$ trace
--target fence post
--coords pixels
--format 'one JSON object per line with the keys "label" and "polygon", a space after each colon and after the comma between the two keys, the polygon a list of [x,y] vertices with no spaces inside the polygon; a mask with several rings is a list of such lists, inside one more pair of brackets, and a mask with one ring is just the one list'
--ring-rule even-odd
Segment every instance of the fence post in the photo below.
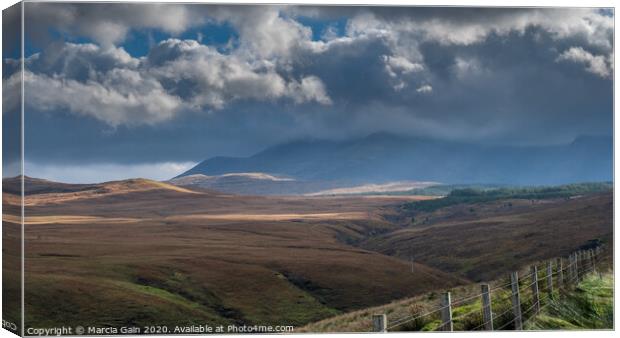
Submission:
{"label": "fence post", "polygon": [[373,332],[387,332],[387,318],[386,314],[376,314],[372,316],[373,322]]}
{"label": "fence post", "polygon": [[483,321],[485,330],[492,331],[493,329],[493,319],[492,310],[490,289],[489,284],[481,284],[482,300],[482,307]]}
{"label": "fence post", "polygon": [[576,251],[574,254],[573,252],[573,257],[574,275],[574,279],[575,277],[574,283],[577,283],[578,281],[579,276],[578,265],[578,257]]}
{"label": "fence post", "polygon": [[568,258],[567,267],[566,266],[567,272],[567,279],[566,286],[569,287],[571,283],[573,277],[572,270],[572,255],[569,254]]}
{"label": "fence post", "polygon": [[442,324],[441,331],[453,331],[452,313],[451,304],[451,296],[450,292],[443,293],[441,304],[441,326]]}
{"label": "fence post", "polygon": [[584,250],[581,251],[582,269],[582,280],[585,275],[586,275],[589,268],[589,263],[587,257],[587,252]]}
{"label": "fence post", "polygon": [[538,290],[538,270],[536,265],[532,265],[530,269],[531,273],[532,281],[532,286],[531,284],[533,295],[533,300],[534,304],[533,304],[535,312],[533,313],[538,314],[540,310],[540,300]]}
{"label": "fence post", "polygon": [[592,272],[595,273],[596,273],[596,264],[594,255],[594,251],[593,249],[589,249],[588,255],[592,266]]}
{"label": "fence post", "polygon": [[579,281],[579,255],[577,251],[574,255],[575,274],[575,283],[577,284]]}
{"label": "fence post", "polygon": [[519,288],[519,283],[518,272],[517,271],[511,273],[512,304],[513,308],[514,320],[515,326],[515,330],[522,330],[522,323],[521,308]]}
{"label": "fence post", "polygon": [[558,257],[560,258],[557,258],[558,282],[558,289],[564,288],[563,287],[564,280],[563,273],[563,261],[562,257]]}
{"label": "fence post", "polygon": [[568,261],[567,271],[568,273],[568,283],[566,284],[571,284],[573,279],[573,267],[572,254],[569,254]]}
{"label": "fence post", "polygon": [[578,262],[579,260],[578,267],[580,268],[579,272],[580,280],[584,278],[583,277],[585,273],[586,267],[586,263],[584,258],[584,254],[583,250],[579,250],[581,251],[578,251]]}
{"label": "fence post", "polygon": [[550,298],[553,298],[553,269],[552,260],[548,260],[547,263],[546,267],[547,275],[546,281],[547,285],[547,289]]}

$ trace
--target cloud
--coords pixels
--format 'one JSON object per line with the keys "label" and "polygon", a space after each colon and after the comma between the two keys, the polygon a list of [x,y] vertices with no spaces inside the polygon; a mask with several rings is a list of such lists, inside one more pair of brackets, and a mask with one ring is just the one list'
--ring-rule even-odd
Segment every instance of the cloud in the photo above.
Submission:
{"label": "cloud", "polygon": [[403,74],[407,74],[423,70],[424,68],[421,64],[417,63],[413,63],[404,57],[400,56],[390,56],[384,55],[383,58],[386,65],[386,69],[391,77],[396,77],[398,73]]}
{"label": "cloud", "polygon": [[55,3],[26,3],[25,12],[25,22],[27,22],[29,38],[41,43],[51,39],[49,27],[71,36],[78,36],[87,37],[106,47],[116,44],[124,40],[131,29],[158,29],[171,34],[179,34],[190,28],[205,23],[205,17],[203,11],[195,11],[193,7],[175,4],[103,3],[73,4],[69,3],[60,4]]}
{"label": "cloud", "polygon": [[[26,93],[37,93],[28,97],[29,108],[41,110],[66,110],[77,115],[89,116],[115,127],[121,125],[155,124],[171,119],[183,111],[220,110],[232,101],[243,100],[271,101],[281,99],[289,99],[298,104],[313,102],[330,105],[331,101],[321,80],[315,76],[285,77],[276,71],[275,67],[268,62],[258,62],[252,63],[237,55],[222,54],[215,49],[192,40],[169,39],[161,42],[144,58],[133,58],[121,48],[111,47],[106,48],[91,44],[66,43],[32,56],[26,61],[25,86]],[[14,78],[9,80],[9,86],[19,84],[19,74],[15,74]]]}
{"label": "cloud", "polygon": [[236,28],[239,34],[240,44],[238,53],[243,53],[248,59],[267,59],[290,56],[295,49],[312,47],[312,30],[289,17],[283,17],[281,14],[282,6],[220,6],[210,13],[218,22],[229,22]]}
{"label": "cloud", "polygon": [[308,101],[315,101],[322,104],[327,105],[332,104],[332,101],[326,93],[325,86],[319,78],[315,76],[310,76],[302,78],[301,82],[292,81],[289,85],[289,90],[292,94],[295,102],[302,103]]}
{"label": "cloud", "polygon": [[525,35],[528,30],[536,29],[547,35],[554,41],[572,41],[578,43],[583,47],[588,47],[598,51],[609,59],[613,51],[613,17],[598,9],[560,8],[528,9],[468,8],[417,8],[409,10],[394,8],[384,8],[378,7],[358,11],[349,21],[347,28],[348,35],[354,37],[374,35],[380,37],[388,42],[395,54],[404,55],[417,62],[422,62],[423,56],[418,47],[424,43],[436,43],[446,46],[454,45],[465,46],[480,44],[493,36],[507,37],[511,34]]}
{"label": "cloud", "polygon": [[433,88],[429,85],[424,85],[416,89],[416,92],[421,93],[429,93],[433,91]]}
{"label": "cloud", "polygon": [[[340,138],[358,136],[382,130],[453,139],[515,143],[524,142],[567,142],[580,133],[609,134],[613,99],[611,77],[613,54],[613,15],[599,9],[545,8],[490,8],[251,6],[177,5],[150,8],[146,3],[132,6],[53,3],[39,5],[47,11],[31,12],[30,34],[48,35],[42,52],[28,60],[27,92],[40,91],[41,95],[29,102],[29,110],[44,109],[58,114],[30,114],[44,133],[47,121],[89,126],[91,133],[79,134],[84,140],[94,134],[90,150],[85,145],[80,154],[92,159],[122,156],[126,159],[163,160],[164,154],[136,154],[137,144],[167,147],[165,156],[177,156],[174,160],[199,160],[212,155],[247,154],[272,144],[301,137]],[[131,55],[122,47],[144,34],[161,37],[142,58]],[[208,45],[210,29],[221,24],[232,31],[226,50]],[[117,127],[114,135],[123,141],[113,144],[101,136],[99,121]],[[58,150],[72,143],[56,133],[37,142],[43,147],[58,140]],[[172,15],[161,23],[148,18],[169,10]],[[204,34],[204,43],[180,38],[199,34]],[[181,155],[174,148],[180,133],[184,135]],[[61,34],[49,34],[49,27],[57,27]],[[76,116],[89,116],[77,122],[67,122]],[[50,150],[40,150],[36,156],[47,156]],[[157,139],[162,132],[167,136],[165,142]],[[81,41],[71,45],[62,40]]]}
{"label": "cloud", "polygon": [[607,78],[611,76],[613,69],[613,58],[611,55],[608,59],[605,55],[594,55],[580,47],[571,47],[570,49],[566,50],[558,56],[557,61],[569,61],[584,64],[588,72],[592,73],[604,78]]}
{"label": "cloud", "polygon": [[66,109],[75,114],[93,117],[114,127],[123,124],[152,124],[170,119],[181,106],[182,102],[179,98],[168,94],[163,88],[160,83],[151,78],[145,78],[137,71],[126,69],[113,69],[98,81],[90,80],[82,82],[73,79],[35,74],[27,71],[24,75],[24,83],[27,100],[25,101],[28,109],[47,110],[61,110]]}

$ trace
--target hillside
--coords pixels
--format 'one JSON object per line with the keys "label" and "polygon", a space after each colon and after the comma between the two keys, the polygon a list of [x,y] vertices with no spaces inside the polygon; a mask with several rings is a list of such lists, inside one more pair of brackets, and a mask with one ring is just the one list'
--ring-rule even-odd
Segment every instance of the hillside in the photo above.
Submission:
{"label": "hillside", "polygon": [[570,198],[540,199],[507,199],[476,203],[467,203],[451,205],[429,212],[421,212],[413,215],[407,212],[399,214],[398,222],[406,222],[407,226],[401,229],[369,238],[357,244],[363,248],[406,259],[413,256],[417,261],[475,281],[492,279],[519,265],[523,261],[539,260],[554,254],[565,254],[576,248],[589,243],[609,242],[612,237],[613,211],[613,194],[609,191]]}
{"label": "hillside", "polygon": [[[410,262],[348,245],[343,241],[397,228],[381,218],[381,210],[410,201],[411,197],[381,198],[282,198],[242,196],[202,191],[185,191],[177,187],[146,180],[128,180],[94,185],[90,187],[51,184],[46,189],[40,180],[37,194],[26,194],[26,289],[27,321],[28,326],[76,325],[87,322],[97,325],[171,325],[205,322],[212,324],[278,324],[283,322],[298,326],[343,312],[378,304],[428,291],[439,285],[454,285],[468,281],[420,264],[414,264],[418,274],[410,274]],[[57,308],[81,310],[58,313]],[[54,309],[44,305],[54,301]]]}
{"label": "hillside", "polygon": [[[585,270],[591,273],[583,275],[580,281],[568,282],[567,269],[564,273],[566,281],[560,284],[556,266],[553,276],[554,293],[552,298],[545,290],[547,286],[544,277],[539,282],[539,289],[541,300],[541,312],[535,315],[532,310],[531,294],[529,287],[528,269],[520,269],[519,274],[526,277],[520,284],[521,300],[524,330],[546,330],[607,329],[613,328],[613,273],[610,269],[611,255],[609,251],[598,257],[596,268],[600,274],[592,274],[592,265],[584,265]],[[301,327],[296,332],[306,333],[317,332],[373,332],[372,316],[376,314],[386,314],[387,318],[388,331],[436,331],[441,323],[439,310],[442,306],[439,300],[441,292],[450,291],[452,298],[452,315],[454,331],[474,331],[483,330],[481,310],[480,285],[472,284],[455,288],[440,290],[416,297],[408,298],[382,305],[339,315]],[[491,305],[493,309],[493,330],[514,330],[511,297],[511,289],[508,277],[493,281],[486,281],[491,291]],[[541,276],[545,276],[544,262],[541,266]]]}
{"label": "hillside", "polygon": [[[27,324],[31,326],[74,325],[85,322],[101,325],[191,324],[198,321],[216,324],[278,324],[284,322],[300,326],[339,314],[388,303],[393,301],[500,276],[513,267],[612,240],[612,193],[592,193],[580,196],[534,200],[515,199],[452,205],[428,213],[411,215],[402,206],[427,198],[422,196],[243,196],[203,190],[191,190],[148,180],[135,179],[84,186],[62,185],[37,181],[36,193],[26,194],[26,286]],[[18,225],[5,218],[3,230],[6,237]],[[56,308],[81,310],[58,313]],[[56,307],[41,306],[53,301]],[[12,265],[4,265],[5,273]]]}
{"label": "hillside", "polygon": [[382,183],[407,180],[452,183],[541,184],[545,185],[593,181],[610,181],[612,177],[612,139],[603,137],[580,137],[568,144],[548,146],[492,146],[425,139],[380,133],[363,138],[341,141],[315,140],[301,140],[274,146],[247,158],[218,157],[207,159],[179,176],[185,176],[198,174],[209,175],[256,172],[282,176],[302,181],[335,181],[352,184]]}

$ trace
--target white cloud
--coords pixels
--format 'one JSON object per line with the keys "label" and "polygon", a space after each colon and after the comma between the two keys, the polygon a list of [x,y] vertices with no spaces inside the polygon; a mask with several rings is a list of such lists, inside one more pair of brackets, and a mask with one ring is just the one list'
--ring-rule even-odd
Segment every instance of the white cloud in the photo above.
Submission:
{"label": "white cloud", "polygon": [[314,76],[309,76],[304,78],[299,82],[294,81],[289,84],[288,89],[296,102],[300,103],[308,101],[315,101],[325,105],[329,105],[333,103],[326,93],[324,85],[320,79]]}
{"label": "white cloud", "polygon": [[[146,58],[133,58],[121,48],[104,48],[91,44],[66,44],[62,47],[34,55],[27,60],[27,71],[25,75],[25,90],[28,97],[27,104],[32,108],[43,110],[66,110],[77,115],[91,116],[112,126],[125,125],[153,124],[168,120],[185,110],[217,110],[236,100],[252,100],[265,101],[281,99],[289,99],[297,103],[315,102],[329,105],[331,101],[321,80],[315,76],[307,76],[299,79],[282,77],[270,62],[251,62],[235,54],[228,55],[219,53],[216,49],[191,40],[170,39],[159,43]],[[8,79],[8,86],[19,83],[19,74],[15,74],[13,79]]]}
{"label": "white cloud", "polygon": [[[596,8],[490,9],[471,9],[467,14],[465,9],[445,9],[439,11],[428,10],[433,14],[425,14],[424,10],[385,15],[379,11],[375,12],[371,10],[363,11],[352,18],[347,25],[347,34],[351,37],[362,37],[373,36],[387,42],[394,54],[403,56],[423,65],[423,59],[418,47],[422,42],[434,42],[443,45],[457,45],[468,46],[484,42],[490,35],[505,36],[512,33],[524,34],[528,28],[536,28],[545,32],[554,40],[564,40],[577,41],[584,47],[591,47],[604,53],[603,57],[610,60],[613,52],[613,38],[614,20],[613,16],[606,15]],[[600,72],[601,60],[595,60],[596,64],[586,70]]]}
{"label": "white cloud", "polygon": [[386,70],[391,77],[396,77],[400,74],[408,74],[414,72],[423,71],[424,67],[421,63],[414,63],[410,61],[406,58],[402,56],[393,56],[383,55],[383,59],[385,64]]}
{"label": "white cloud", "polygon": [[400,91],[407,87],[408,80],[406,77],[406,75],[424,70],[424,66],[420,63],[415,63],[410,61],[406,58],[402,56],[395,56],[383,55],[382,57],[384,64],[386,72],[390,78],[390,83],[392,84],[392,88],[396,91]]}
{"label": "white cloud", "polygon": [[[153,124],[173,118],[184,110],[218,110],[237,100],[256,100],[261,101],[290,100],[298,104],[307,103],[331,104],[339,98],[330,96],[330,85],[317,75],[294,68],[318,62],[319,57],[348,45],[352,54],[355,46],[376,43],[379,62],[383,62],[386,78],[377,78],[377,83],[386,83],[398,92],[410,87],[421,93],[429,93],[437,77],[431,74],[420,46],[429,42],[442,46],[472,46],[482,43],[491,36],[505,37],[511,34],[523,34],[532,27],[555,41],[569,42],[574,47],[558,56],[558,61],[571,61],[584,64],[587,71],[605,77],[611,75],[613,48],[613,18],[597,9],[540,8],[528,9],[478,9],[444,8],[394,9],[359,7],[341,8],[319,7],[307,8],[307,12],[320,19],[322,12],[343,11],[331,17],[349,17],[344,35],[340,37],[331,29],[325,30],[325,41],[312,41],[312,29],[303,25],[295,17],[296,7],[276,6],[231,6],[159,4],[60,4],[28,3],[27,10],[29,30],[34,36],[44,34],[51,25],[72,36],[86,36],[99,44],[69,44],[57,49],[47,49],[29,63],[30,74],[27,90],[38,90],[42,95],[31,102],[44,109],[65,108],[73,113],[90,116],[114,126],[122,124]],[[173,35],[206,23],[229,23],[239,35],[226,53],[192,40],[169,39],[154,47],[146,58],[135,58],[117,46],[132,29],[158,29]],[[454,70],[461,79],[483,70],[473,57],[457,59]]]}
{"label": "white cloud", "polygon": [[24,86],[27,108],[43,110],[67,110],[78,115],[89,116],[105,122],[114,127],[123,124],[133,125],[138,124],[152,124],[170,119],[182,105],[180,98],[168,94],[159,83],[151,78],[143,78],[140,73],[133,70],[123,69],[114,69],[101,78],[99,82],[92,80],[85,82],[60,77],[35,74],[27,71],[24,75]]}
{"label": "white cloud", "polygon": [[275,6],[233,6],[231,7],[220,7],[210,13],[219,22],[229,22],[239,31],[240,48],[239,53],[247,53],[246,57],[260,59],[267,58],[288,57],[294,49],[311,44],[312,30],[291,18],[281,17],[281,7]]}
{"label": "white cloud", "polygon": [[[189,82],[193,88],[192,94],[183,96],[184,100],[188,100],[193,108],[199,108],[206,106],[218,109],[230,101],[240,99],[271,100],[282,98],[292,98],[296,103],[315,102],[326,104],[332,103],[320,79],[315,76],[304,77],[299,80],[292,78],[286,78],[277,72],[274,65],[269,62],[250,62],[237,54],[225,55],[208,46],[200,44],[192,40],[182,40],[170,39],[161,43],[155,52],[147,58],[147,62],[154,64],[150,72],[154,76],[163,82],[173,82],[177,84],[177,90],[182,82]],[[166,55],[163,65],[158,65],[158,57],[162,55]]]}
{"label": "white cloud", "polygon": [[182,173],[196,165],[196,163],[190,162],[170,162],[148,163],[133,164],[101,163],[68,165],[54,164],[49,164],[27,161],[24,165],[25,175],[32,177],[42,178],[67,183],[96,183],[133,178],[144,178],[156,180],[167,180]]}
{"label": "white cloud", "polygon": [[77,4],[63,3],[26,3],[25,12],[25,20],[28,24],[30,37],[44,40],[50,26],[60,31],[73,35],[78,34],[92,39],[102,45],[108,47],[123,41],[132,28],[148,28],[159,29],[170,34],[179,34],[190,28],[205,22],[207,17],[203,11],[183,5],[175,4],[163,4],[115,3],[111,4],[101,3]]}
{"label": "white cloud", "polygon": [[422,93],[429,93],[433,91],[433,90],[432,86],[428,85],[423,85],[415,90],[417,91],[415,92]]}
{"label": "white cloud", "polygon": [[557,61],[571,61],[576,63],[580,63],[585,65],[588,72],[592,73],[604,78],[610,77],[612,73],[613,55],[608,59],[603,55],[594,55],[580,47],[572,47],[569,49],[564,51],[557,59]]}

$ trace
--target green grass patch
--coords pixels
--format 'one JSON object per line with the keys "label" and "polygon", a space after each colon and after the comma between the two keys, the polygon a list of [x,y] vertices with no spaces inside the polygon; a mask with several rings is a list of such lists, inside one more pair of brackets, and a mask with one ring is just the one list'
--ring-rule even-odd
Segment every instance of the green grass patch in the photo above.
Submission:
{"label": "green grass patch", "polygon": [[548,302],[543,308],[542,313],[526,322],[524,329],[533,330],[576,329],[613,329],[613,278],[612,274],[604,274],[601,279],[596,275],[589,275],[577,286],[575,290],[565,293]]}
{"label": "green grass patch", "polygon": [[437,199],[418,201],[405,204],[403,208],[408,211],[419,212],[431,212],[447,206],[466,203],[470,204],[488,202],[506,199],[537,199],[566,198],[583,194],[607,191],[611,190],[614,185],[610,182],[601,182],[599,183],[584,183],[554,186],[527,187],[523,188],[517,187],[508,188],[506,187],[493,189],[468,188],[451,190],[446,197]]}

